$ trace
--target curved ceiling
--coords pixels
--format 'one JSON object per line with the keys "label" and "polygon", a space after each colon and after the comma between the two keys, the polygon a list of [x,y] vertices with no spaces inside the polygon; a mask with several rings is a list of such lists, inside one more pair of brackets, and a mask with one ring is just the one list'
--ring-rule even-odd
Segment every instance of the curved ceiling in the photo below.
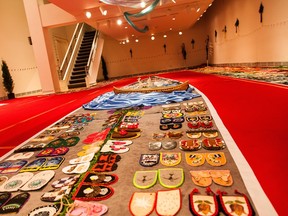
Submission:
{"label": "curved ceiling", "polygon": [[[128,12],[131,14],[139,13],[142,9],[108,4],[95,0],[47,0],[51,3],[64,10],[75,17],[78,22],[85,22],[95,28],[107,35],[117,40],[122,41],[126,40],[132,37],[137,38],[144,36],[155,34],[164,34],[170,31],[182,31],[193,26],[197,21],[206,11],[208,7],[212,5],[213,0],[161,0],[154,9],[154,10],[147,14],[138,18],[130,18],[134,25],[141,29],[148,25],[149,31],[142,33],[134,29],[125,19],[123,15],[124,12]],[[86,18],[86,12],[91,12],[91,18]],[[122,20],[122,25],[117,24],[118,19]],[[108,11],[106,15],[103,14],[104,11]],[[141,0],[137,1],[141,3]]]}

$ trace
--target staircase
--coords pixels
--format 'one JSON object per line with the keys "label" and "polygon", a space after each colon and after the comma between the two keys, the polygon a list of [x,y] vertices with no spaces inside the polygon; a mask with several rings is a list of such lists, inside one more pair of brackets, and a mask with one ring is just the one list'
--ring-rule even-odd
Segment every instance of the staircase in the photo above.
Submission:
{"label": "staircase", "polygon": [[93,32],[85,32],[79,51],[75,62],[73,70],[71,74],[68,86],[69,89],[76,88],[86,87],[86,83],[85,79],[86,75],[86,65],[87,65],[93,41],[96,31],[91,31]]}

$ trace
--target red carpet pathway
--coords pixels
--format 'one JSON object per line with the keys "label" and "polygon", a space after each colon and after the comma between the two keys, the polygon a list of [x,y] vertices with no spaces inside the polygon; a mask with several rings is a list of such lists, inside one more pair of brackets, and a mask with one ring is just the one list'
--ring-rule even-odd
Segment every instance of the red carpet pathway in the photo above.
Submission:
{"label": "red carpet pathway", "polygon": [[[182,81],[189,80],[190,84],[194,86],[206,95],[210,100],[241,151],[252,168],[262,187],[275,208],[279,215],[287,215],[285,198],[288,193],[288,190],[285,184],[288,173],[286,166],[288,156],[288,152],[286,148],[288,125],[288,87],[252,81],[231,78],[205,74],[188,71],[180,71],[180,72],[157,74],[157,75]],[[120,87],[136,81],[137,77],[133,78],[123,79],[100,88],[96,88],[74,93],[22,98],[9,101],[0,101],[0,104],[7,103],[5,106],[0,106],[0,116],[1,120],[0,129],[0,150],[2,155],[40,131],[77,108],[105,92],[112,90],[113,85]]]}

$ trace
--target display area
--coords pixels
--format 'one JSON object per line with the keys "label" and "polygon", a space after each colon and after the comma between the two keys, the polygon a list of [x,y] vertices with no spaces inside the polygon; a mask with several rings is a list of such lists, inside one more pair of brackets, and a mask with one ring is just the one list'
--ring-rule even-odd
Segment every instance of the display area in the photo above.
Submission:
{"label": "display area", "polygon": [[138,215],[216,215],[221,212],[227,215],[257,215],[257,210],[239,168],[231,154],[235,147],[223,125],[216,113],[211,111],[213,107],[207,98],[191,85],[184,89],[167,92],[162,92],[164,84],[166,88],[180,84],[177,80],[171,80],[158,77],[151,77],[128,85],[124,89],[132,89],[142,90],[154,88],[152,92],[120,92],[108,92],[98,97],[30,139],[28,143],[19,147],[10,155],[0,163],[1,183],[0,214],[10,213],[33,216],[41,215]]}

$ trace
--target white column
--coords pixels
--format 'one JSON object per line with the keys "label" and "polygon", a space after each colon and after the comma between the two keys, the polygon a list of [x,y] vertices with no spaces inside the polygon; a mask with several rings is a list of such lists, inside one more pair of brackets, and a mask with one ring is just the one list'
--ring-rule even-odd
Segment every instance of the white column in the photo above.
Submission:
{"label": "white column", "polygon": [[41,18],[38,5],[37,0],[23,0],[27,21],[29,27],[30,35],[32,39],[32,44],[39,75],[41,85],[43,94],[53,93],[61,88],[59,86],[58,76],[56,71],[55,64],[53,58],[53,53],[50,40],[49,35],[48,29],[42,27]]}

